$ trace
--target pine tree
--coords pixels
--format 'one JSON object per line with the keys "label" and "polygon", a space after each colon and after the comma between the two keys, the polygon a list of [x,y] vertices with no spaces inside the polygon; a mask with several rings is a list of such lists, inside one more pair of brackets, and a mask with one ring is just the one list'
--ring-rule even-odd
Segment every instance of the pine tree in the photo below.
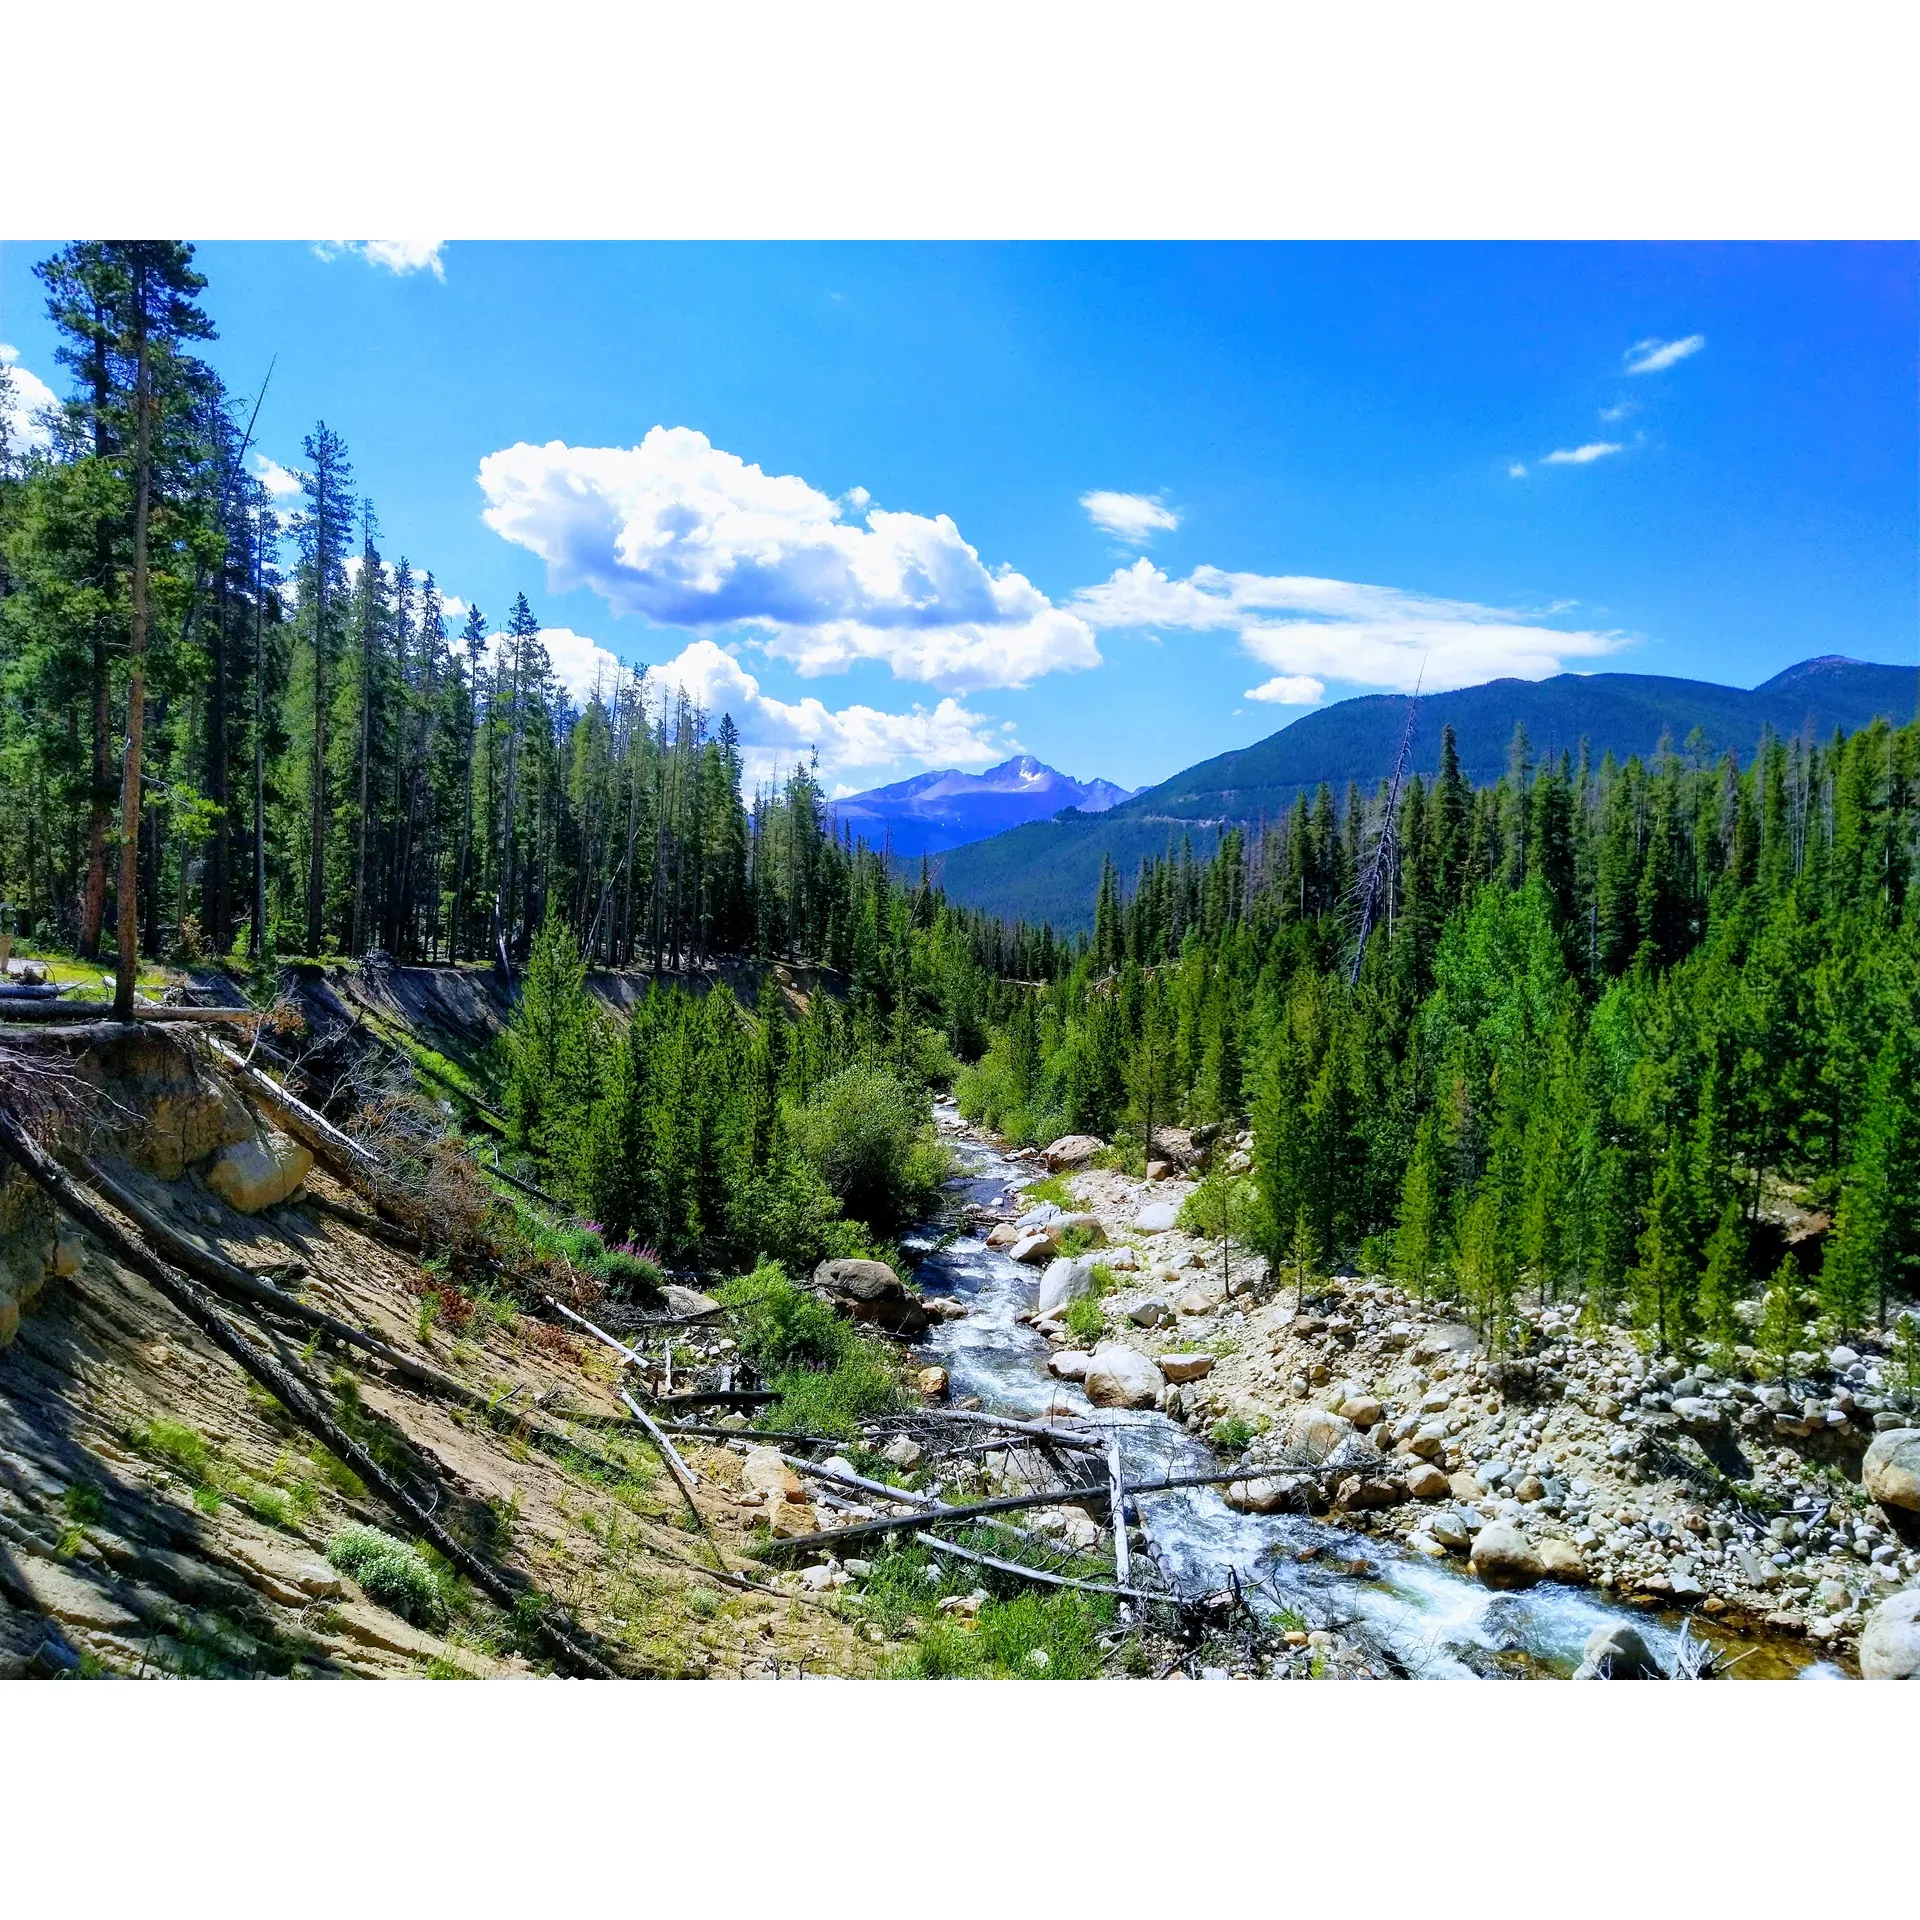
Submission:
{"label": "pine tree", "polygon": [[1307,1207],[1303,1206],[1296,1212],[1286,1254],[1287,1264],[1292,1268],[1296,1288],[1295,1311],[1303,1308],[1306,1282],[1309,1272],[1316,1269],[1320,1255],[1318,1242]]}
{"label": "pine tree", "polygon": [[1728,1199],[1705,1249],[1706,1262],[1699,1286],[1699,1315],[1704,1330],[1715,1340],[1730,1344],[1739,1337],[1740,1324],[1733,1309],[1745,1295],[1748,1235],[1743,1209],[1738,1199]]}
{"label": "pine tree", "polygon": [[1790,1254],[1782,1259],[1763,1298],[1761,1314],[1755,1332],[1755,1344],[1763,1356],[1774,1362],[1780,1384],[1789,1384],[1792,1355],[1800,1348],[1804,1333],[1804,1306],[1800,1270]]}

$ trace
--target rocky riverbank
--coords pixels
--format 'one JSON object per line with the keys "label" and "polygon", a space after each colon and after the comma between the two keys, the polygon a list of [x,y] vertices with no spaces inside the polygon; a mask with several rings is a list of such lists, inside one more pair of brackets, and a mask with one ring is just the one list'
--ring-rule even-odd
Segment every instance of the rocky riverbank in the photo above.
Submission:
{"label": "rocky riverbank", "polygon": [[[1474,1328],[1378,1277],[1348,1271],[1295,1286],[1247,1251],[1199,1241],[1176,1224],[1191,1182],[1169,1163],[1147,1181],[1092,1164],[1101,1143],[1076,1138],[1012,1158],[1063,1179],[1072,1204],[980,1211],[973,1226],[1036,1271],[1035,1327],[1053,1342],[1050,1370],[1099,1405],[1156,1407],[1243,1456],[1249,1473],[1228,1495],[1244,1511],[1329,1511],[1346,1529],[1395,1538],[1414,1553],[1458,1561],[1490,1588],[1565,1582],[1656,1613],[1684,1613],[1733,1637],[1793,1637],[1851,1665],[1870,1622],[1867,1667],[1912,1660],[1914,1624],[1893,1619],[1920,1569],[1920,1437],[1899,1405],[1887,1356],[1867,1344],[1796,1354],[1782,1384],[1750,1348],[1736,1349],[1730,1372],[1648,1355],[1625,1327],[1594,1327],[1551,1303],[1524,1309],[1501,1357],[1490,1354]],[[1101,1330],[1092,1336],[1082,1300],[1095,1303]],[[1216,1150],[1245,1153],[1245,1137]]]}

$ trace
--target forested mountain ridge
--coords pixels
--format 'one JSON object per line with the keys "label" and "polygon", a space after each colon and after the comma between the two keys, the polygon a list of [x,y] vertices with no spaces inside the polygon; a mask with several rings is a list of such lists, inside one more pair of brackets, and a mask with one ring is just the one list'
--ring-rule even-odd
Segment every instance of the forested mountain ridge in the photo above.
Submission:
{"label": "forested mountain ridge", "polygon": [[[1060,930],[1085,929],[1103,860],[1127,873],[1190,833],[1200,854],[1210,852],[1221,825],[1276,819],[1323,783],[1339,795],[1351,780],[1367,790],[1393,770],[1408,706],[1398,695],[1356,697],[1307,715],[1261,742],[1199,763],[1096,817],[1069,817],[1036,823],[941,857],[939,881],[954,901],[1011,918],[1048,919]],[[1881,716],[1897,723],[1913,716],[1920,687],[1914,669],[1823,656],[1794,665],[1752,690],[1642,673],[1564,674],[1539,682],[1504,679],[1422,699],[1412,765],[1431,774],[1443,728],[1452,727],[1462,774],[1475,785],[1494,782],[1506,768],[1516,726],[1523,728],[1534,752],[1549,758],[1587,748],[1593,761],[1651,754],[1665,735],[1681,748],[1698,732],[1707,758],[1730,749],[1746,762],[1767,730],[1780,737],[1856,730]]]}

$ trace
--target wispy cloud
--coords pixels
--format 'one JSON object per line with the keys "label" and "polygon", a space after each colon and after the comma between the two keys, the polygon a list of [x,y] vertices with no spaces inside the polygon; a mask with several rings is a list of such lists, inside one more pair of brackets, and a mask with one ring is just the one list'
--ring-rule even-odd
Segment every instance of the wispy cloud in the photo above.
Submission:
{"label": "wispy cloud", "polygon": [[1095,525],[1130,545],[1141,546],[1147,545],[1156,532],[1172,532],[1180,523],[1179,515],[1168,508],[1156,497],[1113,491],[1095,490],[1082,495],[1079,503]]}
{"label": "wispy cloud", "polygon": [[1523,612],[1360,583],[1301,576],[1262,576],[1201,566],[1185,579],[1173,579],[1143,558],[1074,596],[1071,605],[1097,629],[1146,628],[1235,631],[1242,649],[1276,676],[1249,697],[1283,705],[1307,693],[1309,681],[1408,691],[1422,678],[1429,689],[1455,688],[1502,676],[1537,679],[1564,671],[1570,660],[1605,656],[1629,643],[1620,633],[1548,628]]}
{"label": "wispy cloud", "polygon": [[1601,421],[1608,424],[1616,423],[1630,417],[1639,410],[1639,403],[1632,400],[1623,400],[1600,410],[1598,416]]}
{"label": "wispy cloud", "polygon": [[1608,456],[1620,453],[1623,449],[1621,443],[1603,441],[1586,443],[1572,449],[1556,449],[1543,457],[1543,464],[1560,465],[1588,465]]}
{"label": "wispy cloud", "polygon": [[1514,462],[1509,465],[1508,470],[1509,477],[1515,479],[1523,479],[1528,477],[1529,470],[1525,462]]}
{"label": "wispy cloud", "polygon": [[1668,341],[1650,337],[1635,344],[1625,354],[1625,372],[1631,376],[1663,371],[1703,349],[1706,344],[1706,336],[1698,333]]}
{"label": "wispy cloud", "polygon": [[490,528],[545,560],[554,592],[588,586],[615,610],[703,633],[734,627],[808,677],[843,671],[860,661],[884,661],[896,677],[951,691],[1021,687],[1049,673],[1095,667],[1101,657],[1087,621],[1053,602],[1010,566],[989,569],[946,514],[934,517],[871,507],[860,491],[835,500],[796,475],[770,475],[691,429],[655,427],[637,447],[594,447],[520,443],[484,457],[478,475]]}
{"label": "wispy cloud", "polygon": [[333,240],[314,243],[313,252],[324,261],[351,255],[400,276],[425,271],[444,282],[446,275],[441,253],[447,243],[443,240]]}

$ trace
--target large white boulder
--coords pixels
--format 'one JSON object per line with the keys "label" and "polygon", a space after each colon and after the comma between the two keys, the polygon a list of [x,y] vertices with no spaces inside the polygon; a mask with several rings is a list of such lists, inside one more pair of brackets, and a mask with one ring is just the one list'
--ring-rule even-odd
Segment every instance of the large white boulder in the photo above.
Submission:
{"label": "large white boulder", "polygon": [[1203,1377],[1212,1371],[1216,1358],[1207,1352],[1189,1351],[1159,1355],[1157,1365],[1167,1380],[1176,1384],[1183,1384]]}
{"label": "large white boulder", "polygon": [[1157,1202],[1142,1208],[1135,1217],[1134,1224],[1136,1230],[1149,1234],[1156,1234],[1172,1230],[1175,1226],[1179,1210],[1178,1205],[1170,1202]]}
{"label": "large white boulder", "polygon": [[282,1202],[299,1186],[313,1166],[313,1156],[306,1147],[276,1132],[223,1147],[205,1170],[207,1187],[236,1211],[249,1215]]}
{"label": "large white boulder", "polygon": [[1057,1173],[1085,1165],[1104,1149],[1105,1143],[1097,1137],[1086,1135],[1068,1135],[1056,1140],[1043,1150],[1043,1158],[1050,1172]]}
{"label": "large white boulder", "polygon": [[1306,1407],[1296,1413],[1289,1422],[1284,1439],[1285,1451],[1289,1456],[1316,1464],[1323,1463],[1355,1431],[1351,1423],[1339,1414],[1324,1408]]}
{"label": "large white boulder", "polygon": [[1095,1351],[1083,1383],[1088,1398],[1097,1406],[1137,1409],[1153,1407],[1166,1383],[1160,1370],[1151,1359],[1125,1346],[1103,1346]]}
{"label": "large white boulder", "polygon": [[1075,1258],[1055,1258],[1041,1275],[1036,1310],[1039,1315],[1054,1315],[1076,1300],[1090,1296],[1093,1290],[1092,1259],[1083,1256]]}
{"label": "large white boulder", "polygon": [[1898,1592],[1879,1605],[1870,1616],[1859,1640],[1859,1662],[1863,1679],[1920,1680],[1920,1586]]}
{"label": "large white boulder", "polygon": [[1920,1427],[1893,1428],[1878,1434],[1867,1450],[1862,1469],[1863,1488],[1882,1506],[1920,1513]]}

